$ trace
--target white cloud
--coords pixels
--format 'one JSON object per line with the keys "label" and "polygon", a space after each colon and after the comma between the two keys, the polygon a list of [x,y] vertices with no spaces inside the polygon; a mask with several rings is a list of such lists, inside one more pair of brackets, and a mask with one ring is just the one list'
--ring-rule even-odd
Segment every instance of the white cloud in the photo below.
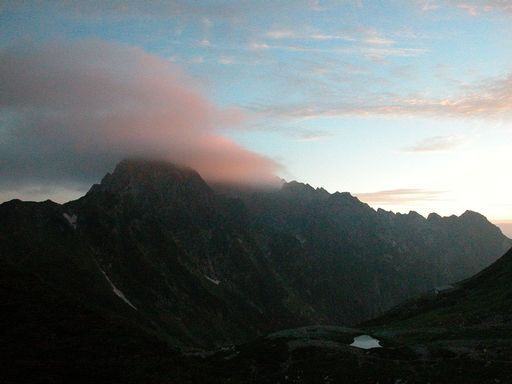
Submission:
{"label": "white cloud", "polygon": [[402,149],[406,152],[437,152],[450,150],[459,146],[460,146],[463,141],[460,137],[450,136],[436,136],[421,140],[415,144],[411,146]]}

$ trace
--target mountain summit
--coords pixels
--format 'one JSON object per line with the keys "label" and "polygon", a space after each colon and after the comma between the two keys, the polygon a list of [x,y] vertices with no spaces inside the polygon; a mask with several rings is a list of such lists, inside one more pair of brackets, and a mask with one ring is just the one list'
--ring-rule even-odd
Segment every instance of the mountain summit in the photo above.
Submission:
{"label": "mountain summit", "polygon": [[190,168],[169,163],[164,161],[131,159],[121,161],[115,168],[114,172],[106,174],[100,184],[93,185],[88,194],[106,192],[114,194],[130,194],[135,197],[144,197],[151,194],[160,196],[162,198],[170,199],[169,203],[180,194],[193,194],[192,198],[197,197],[196,194],[201,193],[205,195],[212,193],[205,181],[201,178],[197,172]]}

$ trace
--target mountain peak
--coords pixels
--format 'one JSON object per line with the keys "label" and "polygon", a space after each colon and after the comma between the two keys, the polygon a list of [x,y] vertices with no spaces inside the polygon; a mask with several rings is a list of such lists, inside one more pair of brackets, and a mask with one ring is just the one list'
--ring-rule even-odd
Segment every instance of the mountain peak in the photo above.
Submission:
{"label": "mountain peak", "polygon": [[304,192],[311,193],[315,191],[315,189],[310,185],[306,183],[302,183],[294,180],[289,182],[285,182],[282,186],[282,190],[286,191],[299,192]]}
{"label": "mountain peak", "polygon": [[482,221],[488,221],[486,217],[483,215],[477,212],[469,210],[467,210],[459,217],[462,218],[471,220]]}
{"label": "mountain peak", "polygon": [[300,195],[314,197],[314,196],[321,197],[325,197],[331,195],[325,189],[321,188],[315,188],[310,185],[306,183],[302,183],[297,181],[293,181],[289,182],[285,182],[282,186],[281,189],[283,192]]}
{"label": "mountain peak", "polygon": [[437,221],[442,220],[442,217],[438,214],[434,212],[433,212],[429,214],[427,218],[428,221]]}
{"label": "mountain peak", "polygon": [[158,195],[163,198],[168,197],[175,196],[178,191],[212,194],[210,188],[195,170],[187,167],[160,160],[134,159],[125,159],[116,165],[113,173],[107,173],[102,179],[100,184],[94,184],[88,193],[88,195],[100,192],[107,192],[117,194],[128,194],[134,196]]}

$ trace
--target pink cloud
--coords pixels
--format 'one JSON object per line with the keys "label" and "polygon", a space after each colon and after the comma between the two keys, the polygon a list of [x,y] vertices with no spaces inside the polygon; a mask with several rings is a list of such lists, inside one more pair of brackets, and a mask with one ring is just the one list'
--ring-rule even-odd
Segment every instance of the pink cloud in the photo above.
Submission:
{"label": "pink cloud", "polygon": [[512,238],[512,221],[503,221],[497,220],[499,221],[493,220],[493,223],[498,226],[501,230],[507,237]]}
{"label": "pink cloud", "polygon": [[134,47],[100,41],[50,43],[42,46],[16,47],[0,51],[0,109],[6,117],[6,134],[0,144],[0,177],[13,183],[21,180],[50,182],[80,178],[89,180],[100,175],[123,157],[138,156],[165,159],[194,167],[208,180],[233,183],[271,183],[275,180],[274,173],[281,167],[275,161],[245,149],[219,133],[221,128],[238,126],[245,116],[237,108],[221,109],[201,94],[198,83],[188,76],[174,64]]}
{"label": "pink cloud", "polygon": [[360,200],[370,204],[389,205],[400,205],[424,201],[439,200],[444,193],[441,191],[435,191],[411,188],[405,189],[397,189],[363,193],[357,193],[356,195]]}

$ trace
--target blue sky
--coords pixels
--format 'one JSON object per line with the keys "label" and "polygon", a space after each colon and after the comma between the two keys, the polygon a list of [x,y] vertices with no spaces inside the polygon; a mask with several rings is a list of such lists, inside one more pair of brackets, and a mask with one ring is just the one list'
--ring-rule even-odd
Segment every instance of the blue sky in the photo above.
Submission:
{"label": "blue sky", "polygon": [[[215,129],[223,137],[278,164],[278,175],[288,180],[294,179],[332,191],[349,191],[374,207],[403,212],[415,210],[424,215],[434,211],[444,215],[461,214],[465,209],[477,210],[496,222],[512,222],[512,204],[508,192],[511,188],[509,161],[512,145],[512,5],[504,1],[452,0],[370,1],[262,1],[96,1],[4,1],[0,6],[0,48],[92,39],[139,48],[149,55],[170,63],[184,73],[216,108],[238,110],[243,117],[238,124],[219,124]],[[74,189],[31,188],[34,199],[46,194],[60,200],[83,193],[80,185]],[[6,199],[30,190],[12,185],[1,194]]]}

